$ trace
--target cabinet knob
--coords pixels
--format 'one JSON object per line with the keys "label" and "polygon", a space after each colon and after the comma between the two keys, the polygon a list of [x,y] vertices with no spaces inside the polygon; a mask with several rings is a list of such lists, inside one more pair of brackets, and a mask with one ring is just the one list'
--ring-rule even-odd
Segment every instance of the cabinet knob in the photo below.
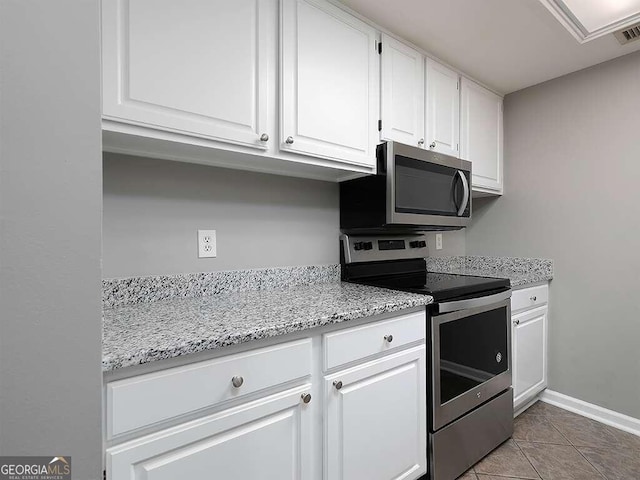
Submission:
{"label": "cabinet knob", "polygon": [[342,381],[334,381],[333,384],[336,389],[336,390],[340,390],[343,386],[343,385]]}
{"label": "cabinet knob", "polygon": [[232,380],[232,385],[236,388],[242,387],[244,380],[242,376],[233,376],[231,382]]}
{"label": "cabinet knob", "polygon": [[290,145],[294,143],[294,140],[292,136],[288,136],[285,141],[285,143]]}
{"label": "cabinet knob", "polygon": [[519,320],[514,320],[513,323],[514,325],[518,325],[520,324],[520,320],[518,319]]}
{"label": "cabinet knob", "polygon": [[388,343],[391,343],[393,340],[393,335],[385,335],[384,338]]}
{"label": "cabinet knob", "polygon": [[418,141],[418,145],[420,146],[424,145],[425,141],[424,138],[422,138]]}
{"label": "cabinet knob", "polygon": [[436,143],[435,141],[433,142],[428,146],[432,149],[434,149],[436,147]]}
{"label": "cabinet knob", "polygon": [[312,396],[311,398],[311,394],[307,393],[303,393],[301,396],[302,401],[306,404],[310,403]]}
{"label": "cabinet knob", "polygon": [[537,296],[532,296],[531,295],[530,300],[535,302],[537,300]]}
{"label": "cabinet knob", "polygon": [[267,142],[269,139],[269,135],[265,133],[264,133],[260,136],[260,140],[263,142]]}

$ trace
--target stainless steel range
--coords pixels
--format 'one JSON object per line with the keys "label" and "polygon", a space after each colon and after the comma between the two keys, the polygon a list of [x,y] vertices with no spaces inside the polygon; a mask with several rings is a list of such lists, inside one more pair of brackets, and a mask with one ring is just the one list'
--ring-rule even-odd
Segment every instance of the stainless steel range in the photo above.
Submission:
{"label": "stainless steel range", "polygon": [[428,477],[434,480],[453,480],[513,434],[513,403],[511,362],[510,283],[507,279],[432,273],[426,272],[426,238],[420,234],[407,235],[341,236],[342,279],[348,281],[434,296],[434,303],[426,308],[430,347],[428,376],[428,442],[429,470]]}

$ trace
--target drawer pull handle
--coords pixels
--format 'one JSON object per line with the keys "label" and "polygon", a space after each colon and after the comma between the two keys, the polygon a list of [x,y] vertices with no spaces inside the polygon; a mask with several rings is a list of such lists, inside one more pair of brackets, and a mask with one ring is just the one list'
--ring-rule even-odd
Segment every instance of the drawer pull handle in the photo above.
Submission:
{"label": "drawer pull handle", "polygon": [[514,325],[518,325],[520,324],[520,320],[515,320],[513,321]]}
{"label": "drawer pull handle", "polygon": [[393,335],[385,335],[384,337],[384,341],[385,340],[389,343],[391,343],[393,340]]}
{"label": "drawer pull handle", "polygon": [[333,384],[336,390],[342,390],[340,389],[344,386],[343,385],[342,381],[334,381]]}
{"label": "drawer pull handle", "polygon": [[311,394],[307,393],[303,393],[301,396],[302,401],[306,404],[310,403],[312,396],[311,398]]}
{"label": "drawer pull handle", "polygon": [[242,376],[233,376],[231,382],[232,380],[232,385],[236,388],[242,387],[244,380]]}
{"label": "drawer pull handle", "polygon": [[537,296],[531,296],[530,299],[531,301],[535,302],[537,300]]}

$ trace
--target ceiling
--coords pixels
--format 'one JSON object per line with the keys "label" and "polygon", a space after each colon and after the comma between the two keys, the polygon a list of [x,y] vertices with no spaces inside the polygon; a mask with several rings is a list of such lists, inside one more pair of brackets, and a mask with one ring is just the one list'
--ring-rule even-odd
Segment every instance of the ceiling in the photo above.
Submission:
{"label": "ceiling", "polygon": [[506,94],[639,50],[640,40],[621,46],[612,33],[581,44],[539,0],[339,0],[344,4],[388,30],[420,47],[500,93]]}

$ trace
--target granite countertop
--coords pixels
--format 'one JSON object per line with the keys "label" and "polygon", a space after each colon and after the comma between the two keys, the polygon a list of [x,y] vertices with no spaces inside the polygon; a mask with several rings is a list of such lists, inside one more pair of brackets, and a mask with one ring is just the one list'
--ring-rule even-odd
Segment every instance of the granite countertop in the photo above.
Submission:
{"label": "granite countertop", "polygon": [[509,278],[512,288],[519,288],[553,279],[553,261],[548,259],[509,257],[465,256],[454,256],[452,257],[427,258],[427,271],[437,273],[445,273],[502,278]]}
{"label": "granite countertop", "polygon": [[[322,326],[429,304],[434,300],[429,296],[340,282],[340,265],[273,268],[103,280],[103,347],[102,370],[107,372],[122,368],[300,331]],[[427,270],[433,272],[508,278],[515,288],[550,280],[553,276],[553,261],[543,259],[470,256],[427,258]]]}
{"label": "granite countertop", "polygon": [[433,297],[335,281],[323,283],[261,290],[239,291],[186,298],[177,297],[146,303],[136,303],[103,309],[103,372],[222,347],[285,334],[428,304],[433,301]]}

